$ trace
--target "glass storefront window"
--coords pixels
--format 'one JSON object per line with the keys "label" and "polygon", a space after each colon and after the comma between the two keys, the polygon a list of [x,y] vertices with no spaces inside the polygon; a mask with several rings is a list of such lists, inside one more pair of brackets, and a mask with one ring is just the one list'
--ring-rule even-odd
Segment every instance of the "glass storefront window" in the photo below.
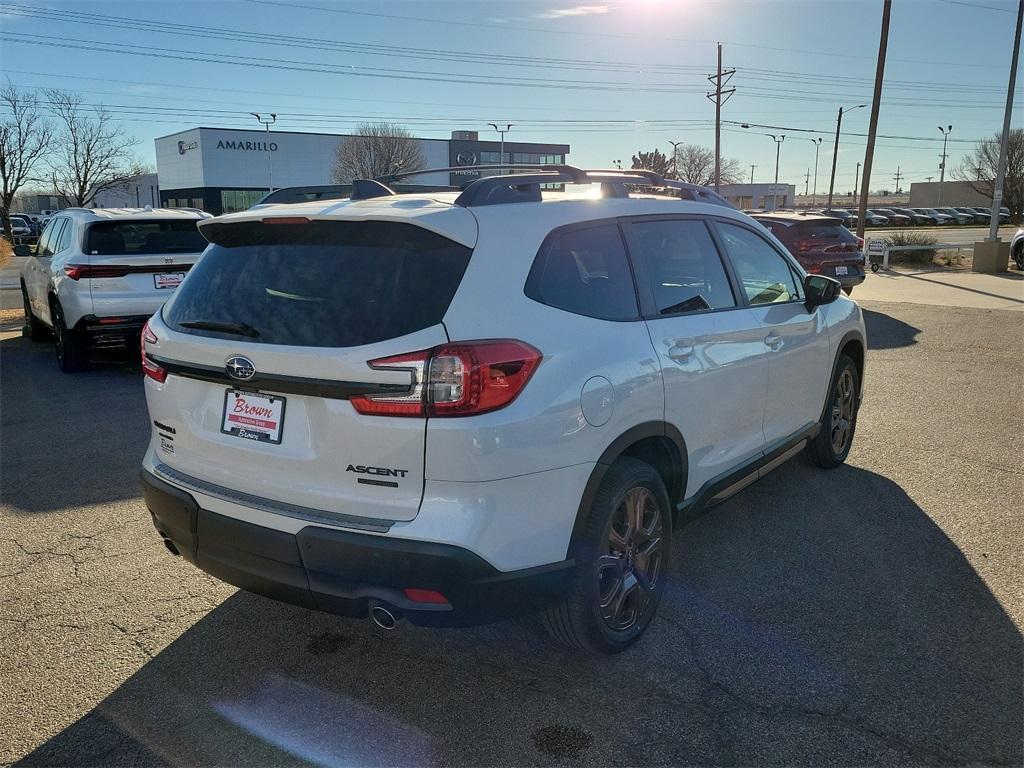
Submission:
{"label": "glass storefront window", "polygon": [[227,213],[246,210],[259,202],[267,193],[261,190],[222,190],[221,194],[222,212]]}

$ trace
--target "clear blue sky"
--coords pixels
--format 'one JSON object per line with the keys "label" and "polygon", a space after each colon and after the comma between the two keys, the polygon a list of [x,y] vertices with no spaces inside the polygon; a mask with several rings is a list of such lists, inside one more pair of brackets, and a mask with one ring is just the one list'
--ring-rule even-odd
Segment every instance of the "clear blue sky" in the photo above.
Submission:
{"label": "clear blue sky", "polygon": [[[882,2],[708,2],[696,0],[545,0],[541,2],[343,2],[339,0],[247,0],[156,2],[0,0],[0,70],[25,87],[59,87],[80,92],[88,103],[104,103],[140,141],[139,156],[153,164],[153,138],[197,125],[255,126],[249,111],[277,111],[280,130],[346,131],[365,119],[405,124],[416,136],[445,137],[455,128],[490,131],[486,122],[512,122],[511,139],[571,143],[571,161],[582,166],[607,166],[640,150],[670,149],[669,140],[713,145],[713,106],[704,96],[715,65],[715,41],[724,43],[724,66],[738,70],[731,84],[738,90],[723,110],[723,120],[781,126],[779,130],[725,126],[722,153],[756,169],[755,180],[772,181],[776,146],[764,133],[787,134],[781,152],[780,180],[804,187],[804,174],[814,162],[813,136],[822,135],[818,190],[826,189],[837,107],[871,102]],[[936,126],[953,124],[949,168],[956,166],[975,140],[1001,129],[1016,6],[1004,0],[894,0],[879,133],[913,139],[879,139],[871,188],[892,187],[897,165],[910,183],[937,175],[942,139]],[[852,111],[844,120],[836,189],[850,190],[866,139],[849,134],[867,132],[869,108]]]}

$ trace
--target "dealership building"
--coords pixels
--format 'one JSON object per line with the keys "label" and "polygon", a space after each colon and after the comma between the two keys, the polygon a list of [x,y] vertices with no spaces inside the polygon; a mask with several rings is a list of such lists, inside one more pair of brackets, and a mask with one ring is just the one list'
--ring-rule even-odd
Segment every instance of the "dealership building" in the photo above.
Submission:
{"label": "dealership building", "polygon": [[[156,139],[155,144],[160,203],[167,207],[195,207],[217,214],[247,209],[264,197],[272,183],[273,188],[332,184],[331,171],[339,144],[348,136],[336,134],[249,130],[198,127]],[[501,146],[498,141],[480,140],[476,131],[454,131],[450,139],[412,139],[419,145],[427,168],[457,167],[466,170],[415,177],[410,183],[437,185],[460,185],[482,174],[472,166],[499,163]],[[566,162],[570,145],[505,141],[504,145],[505,163],[549,164]]]}

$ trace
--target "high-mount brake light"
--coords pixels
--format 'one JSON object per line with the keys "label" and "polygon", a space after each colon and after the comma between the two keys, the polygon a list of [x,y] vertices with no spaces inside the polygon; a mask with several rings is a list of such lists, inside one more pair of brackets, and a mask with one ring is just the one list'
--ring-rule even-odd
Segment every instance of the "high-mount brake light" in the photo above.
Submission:
{"label": "high-mount brake light", "polygon": [[451,417],[476,415],[499,409],[511,403],[523,389],[542,360],[542,354],[532,346],[517,340],[497,339],[450,343],[428,350],[371,360],[368,364],[375,370],[408,370],[412,378],[408,392],[395,395],[362,395],[349,398],[353,406],[361,414],[415,417]]}
{"label": "high-mount brake light", "polygon": [[261,223],[266,225],[271,224],[281,224],[288,225],[307,224],[312,222],[310,218],[298,216],[294,216],[290,217],[267,217],[262,219]]}
{"label": "high-mount brake light", "polygon": [[168,374],[167,370],[154,362],[146,353],[146,343],[158,343],[158,338],[150,328],[148,319],[143,327],[140,339],[141,364],[144,375],[162,384],[166,379]]}

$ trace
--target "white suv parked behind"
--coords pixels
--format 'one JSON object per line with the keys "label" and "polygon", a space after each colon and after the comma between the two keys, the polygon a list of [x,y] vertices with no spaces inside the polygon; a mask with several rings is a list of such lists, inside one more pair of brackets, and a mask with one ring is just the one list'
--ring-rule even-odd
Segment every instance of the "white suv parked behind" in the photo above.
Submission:
{"label": "white suv parked behind", "polygon": [[[422,625],[466,625],[531,611],[544,611],[550,632],[569,645],[603,654],[625,649],[643,633],[665,591],[676,518],[723,499],[802,450],[819,467],[836,467],[850,451],[864,376],[865,334],[861,311],[828,276],[808,275],[771,234],[709,191],[642,172],[585,171],[556,165],[545,172],[479,179],[460,193],[395,194],[377,182],[357,182],[353,200],[263,206],[199,223],[211,245],[177,292],[143,331],[143,365],[153,435],[141,473],[148,507],[168,549],[227,582],[274,598],[392,626],[400,616]],[[600,185],[601,197],[541,190],[550,183]],[[642,186],[671,187],[677,197],[631,195]]]}
{"label": "white suv parked behind", "polygon": [[135,344],[145,320],[157,310],[179,284],[207,244],[195,225],[209,215],[194,210],[160,209],[73,209],[65,209],[49,220],[35,247],[16,246],[16,255],[31,257],[20,272],[25,319],[25,335],[38,342],[54,337],[59,368],[67,373],[88,368],[90,351]]}

